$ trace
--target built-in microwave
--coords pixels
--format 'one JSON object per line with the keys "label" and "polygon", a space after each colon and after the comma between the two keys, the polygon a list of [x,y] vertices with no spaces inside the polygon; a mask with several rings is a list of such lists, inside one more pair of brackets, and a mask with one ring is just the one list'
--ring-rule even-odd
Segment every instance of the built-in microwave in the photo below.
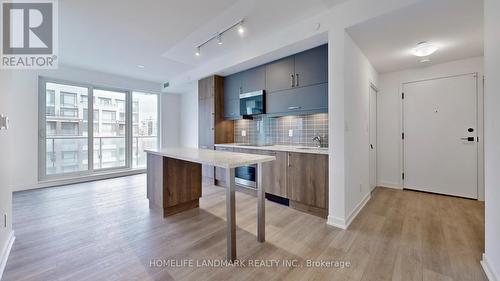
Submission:
{"label": "built-in microwave", "polygon": [[257,91],[240,94],[240,115],[244,117],[249,116],[263,114],[265,113],[265,99],[264,90]]}

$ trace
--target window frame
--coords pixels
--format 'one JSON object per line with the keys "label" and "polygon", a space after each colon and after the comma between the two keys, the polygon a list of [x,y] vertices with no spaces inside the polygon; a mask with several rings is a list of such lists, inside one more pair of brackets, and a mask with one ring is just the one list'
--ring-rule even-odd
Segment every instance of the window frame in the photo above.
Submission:
{"label": "window frame", "polygon": [[[133,141],[132,110],[133,92],[143,92],[157,95],[157,130],[158,134],[156,144],[157,148],[161,146],[161,93],[142,89],[130,89],[115,87],[104,86],[91,83],[70,81],[42,76],[38,76],[38,118],[39,122],[38,127],[39,132],[38,149],[38,181],[41,182],[79,178],[91,177],[96,175],[105,174],[122,173],[125,171],[145,171],[145,168],[133,168]],[[87,170],[73,172],[53,174],[47,174],[47,155],[46,106],[46,87],[47,83],[63,84],[63,85],[79,87],[87,89],[87,93],[88,107],[82,107],[88,110],[87,122],[88,126],[87,133],[87,151],[88,155],[87,160]],[[94,117],[94,90],[103,90],[108,91],[121,92],[125,94],[125,125],[126,129],[125,134],[125,166],[99,169],[94,169],[94,128],[95,122]],[[76,104],[77,109],[79,101],[77,97]]]}

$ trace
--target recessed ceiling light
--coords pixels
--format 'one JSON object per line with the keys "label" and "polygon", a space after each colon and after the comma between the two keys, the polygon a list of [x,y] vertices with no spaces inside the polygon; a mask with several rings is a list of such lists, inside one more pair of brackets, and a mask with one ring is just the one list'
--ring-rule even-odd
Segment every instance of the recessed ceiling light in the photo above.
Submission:
{"label": "recessed ceiling light", "polygon": [[137,67],[142,69],[146,67],[143,65],[139,65],[141,64],[137,65]]}
{"label": "recessed ceiling light", "polygon": [[434,45],[428,42],[426,42],[424,41],[417,44],[417,46],[414,50],[413,48],[413,53],[415,56],[422,57],[426,57],[434,53],[438,48]]}

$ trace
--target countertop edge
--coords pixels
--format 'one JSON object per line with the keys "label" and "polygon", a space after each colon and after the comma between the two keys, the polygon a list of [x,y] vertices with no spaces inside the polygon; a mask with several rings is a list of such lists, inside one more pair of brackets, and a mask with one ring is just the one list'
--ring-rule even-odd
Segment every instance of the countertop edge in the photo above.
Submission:
{"label": "countertop edge", "polygon": [[282,146],[251,146],[241,145],[230,143],[226,143],[228,144],[216,144],[213,146],[218,147],[236,148],[243,149],[261,150],[270,151],[277,151],[288,152],[303,153],[314,154],[325,155],[329,155],[329,150],[321,150],[313,148],[309,149],[301,149],[292,147]]}
{"label": "countertop edge", "polygon": [[[229,168],[229,169],[238,167],[242,166],[255,164],[268,162],[276,160],[276,156],[268,156],[260,155],[259,159],[253,159],[242,161],[237,161],[237,163],[226,163],[222,160],[211,161],[206,159],[202,159],[194,157],[190,157],[186,155],[182,155],[171,153],[167,151],[146,149],[145,152],[151,154],[164,157],[177,159],[185,161],[209,165],[221,168]],[[246,153],[230,152],[224,152],[227,153],[231,153],[244,154]],[[208,152],[215,152],[215,150],[205,150]],[[255,154],[246,154],[249,155],[255,156]],[[224,153],[223,151],[219,151],[219,153]]]}

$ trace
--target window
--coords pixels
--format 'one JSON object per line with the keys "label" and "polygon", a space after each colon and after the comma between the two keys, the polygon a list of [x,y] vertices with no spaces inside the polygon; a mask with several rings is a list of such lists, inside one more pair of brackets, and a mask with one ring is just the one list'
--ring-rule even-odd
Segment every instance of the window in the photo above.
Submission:
{"label": "window", "polygon": [[111,111],[103,110],[102,113],[102,121],[105,122],[115,122],[116,120],[116,113],[115,111]]}
{"label": "window", "polygon": [[48,135],[52,135],[50,136],[56,135],[56,124],[57,126],[56,122],[52,121],[48,121],[50,122],[46,122],[46,134]]}
{"label": "window", "polygon": [[[94,89],[93,93],[100,103],[94,103],[94,108],[102,109],[101,111],[101,119],[99,123],[99,129],[96,133],[94,129],[94,169],[107,169],[127,166],[126,165],[126,128],[121,134],[116,124],[116,111],[110,110],[109,109],[112,104],[112,100],[125,101],[127,93],[123,92],[109,91],[106,90]],[[124,107],[124,114],[127,113],[125,105]],[[106,110],[101,108],[104,106]]]}
{"label": "window", "polygon": [[116,102],[118,110],[124,112],[125,110],[125,101],[123,100],[116,100]]}
{"label": "window", "polygon": [[61,92],[61,105],[62,107],[73,108],[77,107],[76,103],[77,99],[77,94],[73,93]]}
{"label": "window", "polygon": [[158,95],[139,92],[132,92],[133,106],[133,163],[133,167],[146,167],[146,156],[145,149],[156,148],[158,145]]}
{"label": "window", "polygon": [[61,125],[61,129],[62,135],[69,136],[67,135],[77,136],[78,134],[78,123],[62,122]]}
{"label": "window", "polygon": [[78,109],[66,108],[60,108],[61,116],[66,117],[78,117]]}
{"label": "window", "polygon": [[46,115],[49,116],[55,116],[55,91],[53,90],[47,90],[46,93]]}
{"label": "window", "polygon": [[[44,85],[45,98],[40,100],[45,102],[45,112],[41,112],[40,119],[45,116],[45,121],[41,127],[45,132],[46,137],[42,141],[42,147],[46,149],[40,155],[45,157],[44,166],[41,170],[43,176],[86,171],[88,170],[88,153],[79,153],[84,151],[84,147],[88,146],[87,128],[84,125],[83,119],[88,120],[88,113],[79,109],[77,105],[78,97],[88,95],[88,88],[57,83],[45,82]],[[60,117],[71,118],[71,122],[67,119],[61,119]]]}
{"label": "window", "polygon": [[[146,156],[144,149],[158,147],[158,95],[139,92],[117,91],[104,90],[88,85],[82,85],[53,82],[41,78],[40,102],[43,106],[39,116],[40,124],[40,130],[44,131],[45,138],[40,139],[40,175],[42,179],[74,176],[75,174],[82,175],[90,175],[94,172],[103,169],[144,168],[146,164]],[[89,134],[89,130],[92,126],[93,134]],[[91,154],[94,161],[89,162]],[[88,109],[92,107],[93,113]],[[132,130],[130,135],[127,130]]]}
{"label": "window", "polygon": [[99,97],[99,104],[105,106],[110,106],[112,103],[112,99],[110,98]]}
{"label": "window", "polygon": [[88,96],[84,95],[82,95],[81,98],[81,103],[84,108],[88,108]]}

